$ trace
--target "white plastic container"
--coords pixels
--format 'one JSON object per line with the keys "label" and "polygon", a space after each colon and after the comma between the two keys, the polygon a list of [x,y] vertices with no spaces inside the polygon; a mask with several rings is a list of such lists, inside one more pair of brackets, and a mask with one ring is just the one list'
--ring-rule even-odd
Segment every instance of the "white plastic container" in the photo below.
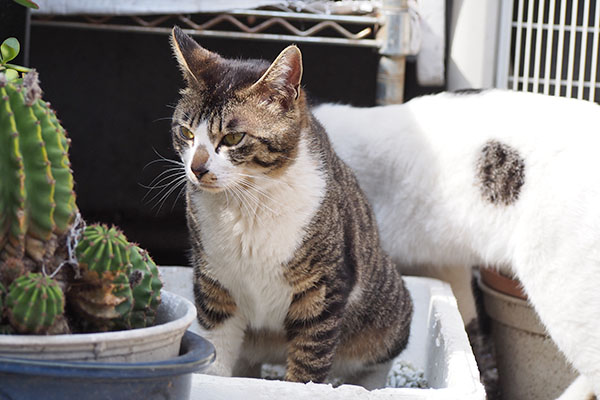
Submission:
{"label": "white plastic container", "polygon": [[[335,388],[325,384],[304,384],[245,378],[228,378],[196,374],[192,383],[192,400],[201,399],[230,400],[240,399],[247,400],[278,399],[342,400],[355,399],[409,399],[413,400],[430,399],[485,400],[485,392],[480,380],[479,372],[457,306],[456,301],[448,284],[433,279],[416,277],[404,277],[414,303],[414,313],[408,348],[398,356],[424,372],[424,375],[431,389],[389,388],[370,391],[358,386],[345,385]],[[160,267],[166,289],[192,299],[192,269],[183,267]],[[193,325],[191,330],[199,331],[198,327]]]}

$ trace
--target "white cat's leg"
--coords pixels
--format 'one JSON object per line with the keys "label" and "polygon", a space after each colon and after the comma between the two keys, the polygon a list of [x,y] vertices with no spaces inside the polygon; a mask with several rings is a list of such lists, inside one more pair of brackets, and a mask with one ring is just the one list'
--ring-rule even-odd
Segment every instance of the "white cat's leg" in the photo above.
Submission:
{"label": "white cat's leg", "polygon": [[207,369],[205,373],[211,375],[228,376],[232,376],[233,369],[238,359],[243,341],[246,324],[240,316],[236,315],[229,318],[220,325],[210,330],[203,330],[201,334],[215,346],[216,354],[215,362]]}
{"label": "white cat's leg", "polygon": [[466,325],[476,318],[476,308],[471,285],[472,277],[472,270],[471,266],[463,265],[440,266],[434,265],[421,265],[417,266],[407,267],[402,266],[400,269],[403,275],[415,275],[429,277],[441,280],[450,284],[454,295],[457,300],[459,311]]}
{"label": "white cat's leg", "polygon": [[583,376],[579,376],[565,391],[557,400],[591,400],[595,397],[591,386],[587,378]]}
{"label": "white cat's leg", "polygon": [[535,253],[535,258],[530,257],[526,260],[521,260],[514,265],[517,276],[521,281],[530,300],[555,343],[580,374],[584,375],[591,385],[596,395],[600,395],[600,263],[590,263],[590,257],[594,251],[568,249],[569,258],[558,257],[554,254],[547,258]]}

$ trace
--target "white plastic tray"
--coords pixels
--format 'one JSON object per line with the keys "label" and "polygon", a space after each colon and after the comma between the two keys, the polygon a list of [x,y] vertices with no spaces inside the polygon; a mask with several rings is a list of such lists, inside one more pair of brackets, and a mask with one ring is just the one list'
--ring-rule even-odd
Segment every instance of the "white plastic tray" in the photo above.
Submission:
{"label": "white plastic tray", "polygon": [[[281,399],[339,400],[360,399],[409,399],[413,400],[430,399],[485,400],[485,392],[480,380],[479,372],[457,306],[456,301],[448,284],[434,279],[415,277],[404,277],[414,302],[414,313],[408,348],[398,356],[423,371],[430,389],[396,388],[388,388],[370,391],[358,386],[346,385],[334,388],[330,385],[309,383],[303,384],[245,378],[228,378],[196,374],[193,379],[191,400],[202,399],[229,400],[241,399],[246,400]],[[160,267],[166,289],[192,299],[192,272],[190,268],[180,267]],[[200,328],[194,324],[190,329],[197,332]]]}

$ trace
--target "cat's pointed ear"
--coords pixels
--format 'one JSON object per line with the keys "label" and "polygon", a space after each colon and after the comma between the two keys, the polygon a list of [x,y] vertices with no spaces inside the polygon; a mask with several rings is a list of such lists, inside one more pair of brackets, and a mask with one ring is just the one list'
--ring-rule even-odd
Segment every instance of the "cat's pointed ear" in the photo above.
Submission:
{"label": "cat's pointed ear", "polygon": [[194,81],[202,84],[203,78],[202,73],[218,62],[220,56],[205,49],[199,45],[196,41],[186,34],[177,26],[173,27],[171,37],[171,43],[172,49],[182,71],[185,79],[190,83]]}
{"label": "cat's pointed ear", "polygon": [[275,60],[263,75],[253,86],[266,93],[272,99],[278,99],[287,109],[294,100],[298,99],[300,92],[300,85],[303,71],[302,62],[302,56],[298,46],[292,45],[284,49]]}

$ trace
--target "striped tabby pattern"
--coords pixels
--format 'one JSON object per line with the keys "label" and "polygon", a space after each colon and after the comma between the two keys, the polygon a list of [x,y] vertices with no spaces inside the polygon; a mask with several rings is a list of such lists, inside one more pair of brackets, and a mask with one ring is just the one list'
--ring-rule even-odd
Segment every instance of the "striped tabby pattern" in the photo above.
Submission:
{"label": "striped tabby pattern", "polygon": [[217,349],[217,360],[212,373],[231,375],[244,363],[254,367],[264,361],[276,361],[277,355],[284,355],[287,366],[286,381],[321,382],[338,370],[349,376],[386,363],[404,349],[408,340],[413,305],[402,279],[388,255],[382,251],[373,214],[352,172],[334,153],[324,130],[308,109],[305,96],[300,87],[302,68],[300,51],[294,45],[286,48],[274,62],[227,60],[204,49],[176,27],[172,37],[172,45],[187,84],[173,116],[173,144],[183,161],[187,178],[187,218],[191,238],[195,294],[199,320]]}

